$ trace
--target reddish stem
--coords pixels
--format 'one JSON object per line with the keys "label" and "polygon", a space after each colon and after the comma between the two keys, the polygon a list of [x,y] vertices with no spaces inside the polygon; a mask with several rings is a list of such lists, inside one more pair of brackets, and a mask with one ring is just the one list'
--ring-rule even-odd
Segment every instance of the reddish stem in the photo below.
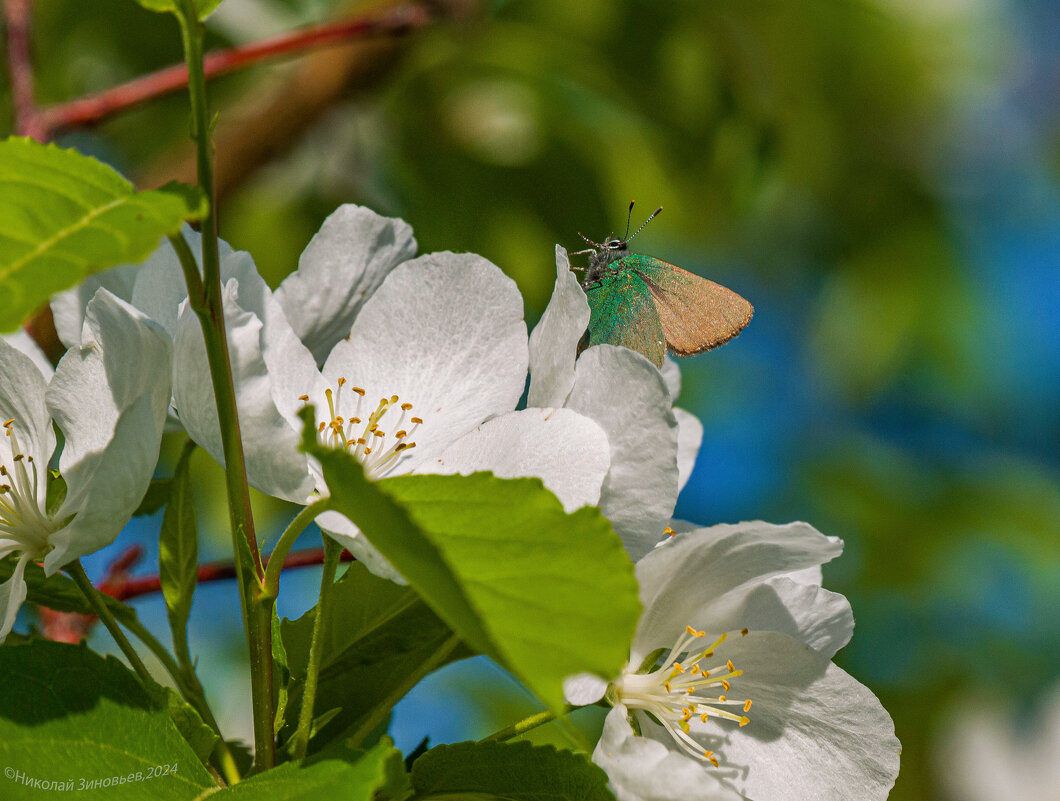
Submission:
{"label": "reddish stem", "polygon": [[[125,600],[161,591],[160,580],[156,574],[142,577],[127,578],[119,582],[107,580],[99,586],[102,591],[120,600]],[[197,578],[199,583],[230,579],[236,576],[234,562],[221,560],[198,565]],[[313,548],[290,552],[284,560],[284,569],[318,565],[322,565],[324,560],[324,548]],[[355,558],[347,551],[343,551],[341,561],[351,561]]]}
{"label": "reddish stem", "polygon": [[[401,33],[423,26],[430,20],[430,14],[424,6],[413,4],[402,4],[377,15],[337,21],[307,28],[246,45],[211,52],[204,56],[204,72],[207,79],[228,73],[270,58],[295,55],[303,50],[337,44],[354,38]],[[61,129],[94,124],[109,116],[187,87],[188,74],[186,65],[180,64],[142,76],[99,93],[41,110],[35,115],[42,129],[53,133]],[[7,0],[9,4],[29,0]]]}
{"label": "reddish stem", "polygon": [[[122,601],[162,591],[159,576],[129,577],[128,572],[143,556],[143,548],[137,544],[125,549],[107,569],[104,577],[97,585],[102,592]],[[95,616],[69,612],[59,612],[43,607],[38,607],[38,615],[43,635],[52,640],[75,643],[86,638],[97,621]],[[197,573],[199,583],[231,579],[236,575],[234,562],[228,561],[218,561],[199,565]],[[324,548],[312,548],[290,552],[284,561],[284,569],[318,565],[322,565],[324,560]],[[353,561],[354,557],[345,549],[341,555],[341,561]]]}
{"label": "reddish stem", "polygon": [[31,0],[4,0],[3,13],[7,37],[8,62],[10,75],[15,133],[41,140],[47,135],[47,129],[41,123],[34,96],[34,81],[31,58],[30,32],[31,16]]}

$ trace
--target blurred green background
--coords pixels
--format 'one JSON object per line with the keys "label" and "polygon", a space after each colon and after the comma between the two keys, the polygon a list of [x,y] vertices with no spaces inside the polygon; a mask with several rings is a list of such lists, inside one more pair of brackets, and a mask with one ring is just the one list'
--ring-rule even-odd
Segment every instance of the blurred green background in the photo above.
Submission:
{"label": "blurred green background", "polygon": [[[1060,28],[1052,0],[678,0],[662,3],[627,0],[447,1],[433,4],[438,20],[413,34],[258,67],[214,82],[222,236],[250,252],[273,287],[290,271],[323,218],[342,202],[359,202],[412,223],[422,249],[481,252],[519,281],[532,322],[546,305],[554,277],[553,244],[579,247],[579,230],[594,238],[622,228],[628,199],[638,199],[634,223],[660,204],[666,211],[639,236],[635,248],[722,282],[755,303],[756,318],[735,343],[683,363],[682,405],[700,415],[707,430],[695,472],[679,503],[678,516],[705,524],[742,519],[805,520],[847,542],[845,556],[825,570],[826,583],[852,600],[856,635],[836,661],[875,691],[893,716],[905,753],[892,799],[979,799],[984,783],[953,781],[970,769],[952,756],[970,730],[964,712],[1003,706],[1028,726],[1060,671],[1060,240]],[[37,100],[57,103],[180,60],[177,25],[126,0],[51,0],[35,4]],[[534,708],[525,694],[489,666],[473,663],[446,672],[399,709],[392,729],[401,746],[484,735]],[[145,186],[190,175],[185,97],[175,95],[57,140],[105,159]],[[226,0],[208,23],[214,47],[387,5],[316,0]],[[232,587],[210,586],[197,595],[193,635],[212,694],[234,711],[244,704],[239,623],[208,612],[235,599]],[[318,577],[304,570],[287,578],[280,612],[294,616],[309,605]],[[276,532],[290,511],[262,500],[263,530]],[[207,476],[200,493],[205,510],[223,504]],[[223,557],[227,538],[221,524],[206,556]],[[160,600],[140,604],[164,630]],[[992,726],[1000,744],[1013,735],[1006,726]],[[470,688],[473,704],[456,700]]]}

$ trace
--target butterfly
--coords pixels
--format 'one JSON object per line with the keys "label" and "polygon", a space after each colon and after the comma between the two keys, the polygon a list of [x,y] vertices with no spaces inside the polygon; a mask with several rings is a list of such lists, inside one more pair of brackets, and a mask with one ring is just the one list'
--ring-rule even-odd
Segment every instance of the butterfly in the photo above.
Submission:
{"label": "butterfly", "polygon": [[753,307],[747,300],[727,288],[654,257],[631,253],[627,244],[663,210],[661,206],[629,237],[629,223],[634,203],[630,202],[625,235],[621,238],[609,236],[600,244],[578,234],[592,247],[569,255],[591,254],[582,286],[590,308],[590,322],[578,350],[602,343],[623,346],[639,352],[660,367],[667,349],[679,356],[691,356],[722,345],[737,336],[753,317]]}

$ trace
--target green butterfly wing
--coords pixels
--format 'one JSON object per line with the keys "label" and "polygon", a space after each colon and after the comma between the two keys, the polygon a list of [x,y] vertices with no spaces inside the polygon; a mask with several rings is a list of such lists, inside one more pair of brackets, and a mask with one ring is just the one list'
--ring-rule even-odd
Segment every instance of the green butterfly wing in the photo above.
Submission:
{"label": "green butterfly wing", "polygon": [[648,285],[634,271],[621,270],[606,273],[599,284],[586,290],[586,296],[591,312],[588,330],[590,346],[604,343],[626,347],[640,353],[657,365],[661,367],[666,347],[662,324]]}
{"label": "green butterfly wing", "polygon": [[738,335],[751,319],[753,314],[753,306],[738,294],[716,283],[655,258],[631,253],[615,265],[620,269],[637,273],[643,280],[654,302],[666,342],[672,352],[681,356],[693,355],[722,345]]}

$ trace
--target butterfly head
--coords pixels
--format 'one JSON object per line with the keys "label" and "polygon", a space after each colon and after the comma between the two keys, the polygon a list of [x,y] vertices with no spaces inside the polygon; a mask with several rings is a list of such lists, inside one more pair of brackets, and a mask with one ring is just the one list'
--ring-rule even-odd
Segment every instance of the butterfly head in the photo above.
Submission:
{"label": "butterfly head", "polygon": [[663,210],[661,206],[653,212],[633,234],[629,236],[629,224],[634,201],[630,201],[626,232],[622,238],[610,235],[601,243],[592,240],[579,233],[580,237],[592,247],[585,250],[575,252],[568,255],[590,254],[590,264],[586,277],[586,284],[594,283],[599,280],[603,273],[611,264],[624,258],[629,252],[628,243],[653,219]]}

